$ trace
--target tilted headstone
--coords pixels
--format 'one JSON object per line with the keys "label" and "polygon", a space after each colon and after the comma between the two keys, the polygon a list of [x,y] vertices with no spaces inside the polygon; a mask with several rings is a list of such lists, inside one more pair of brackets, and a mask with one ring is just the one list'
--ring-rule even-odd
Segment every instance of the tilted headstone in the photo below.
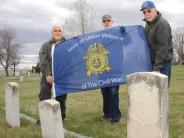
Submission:
{"label": "tilted headstone", "polygon": [[47,99],[49,100],[40,101],[39,106],[39,111],[41,126],[42,134],[43,138],[64,138],[64,133],[62,120],[61,116],[60,105],[58,101],[51,99]]}
{"label": "tilted headstone", "polygon": [[127,138],[168,138],[168,77],[160,73],[152,72],[138,72],[140,73],[136,73],[128,75],[128,110],[127,131]]}
{"label": "tilted headstone", "polygon": [[19,97],[18,84],[15,82],[8,82],[5,86],[5,100],[6,116],[6,120],[10,126],[15,127],[20,127],[20,121],[19,106]]}

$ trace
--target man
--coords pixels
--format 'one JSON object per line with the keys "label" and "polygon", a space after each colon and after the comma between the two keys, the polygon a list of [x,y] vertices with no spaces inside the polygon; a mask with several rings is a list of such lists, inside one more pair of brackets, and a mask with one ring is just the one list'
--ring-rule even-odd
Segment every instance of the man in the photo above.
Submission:
{"label": "man", "polygon": [[[60,26],[53,26],[51,32],[52,36],[51,40],[48,41],[43,44],[39,52],[39,59],[40,67],[42,74],[42,76],[40,86],[40,92],[39,97],[40,101],[44,100],[52,98],[51,97],[51,90],[53,82],[52,69],[52,56],[53,48],[58,45],[57,44],[61,43],[65,41],[65,39],[63,36],[63,31]],[[66,101],[67,95],[65,94],[66,95],[58,96],[57,95],[56,100],[60,103],[62,119],[63,121],[66,117],[65,110],[66,112]]]}
{"label": "man", "polygon": [[[102,88],[101,91],[103,98],[103,111],[104,115],[103,115],[102,119],[111,119],[112,124],[113,123],[116,123],[120,121],[121,115],[121,113],[119,109],[119,94],[118,89],[119,91],[119,86],[116,86],[112,87]],[[105,29],[107,29],[111,27],[112,27],[113,22],[111,16],[109,15],[104,15],[102,18],[102,23]]]}
{"label": "man", "polygon": [[172,36],[171,32],[171,28],[169,24],[166,19],[164,19],[159,11],[157,11],[155,4],[151,1],[146,1],[142,4],[140,12],[141,11],[142,11],[144,15],[144,21],[146,21],[145,31],[148,42],[148,43],[150,50],[152,63],[153,67],[153,71],[159,72],[168,76],[168,85],[169,87],[171,72],[171,63],[173,55]]}

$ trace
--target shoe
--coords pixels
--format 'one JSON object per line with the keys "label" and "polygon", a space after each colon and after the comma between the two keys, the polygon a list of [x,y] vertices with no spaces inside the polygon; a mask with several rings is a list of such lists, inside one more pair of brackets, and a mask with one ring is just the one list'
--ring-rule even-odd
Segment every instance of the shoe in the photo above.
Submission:
{"label": "shoe", "polygon": [[109,121],[110,119],[110,117],[104,116],[103,115],[100,119],[100,121]]}
{"label": "shoe", "polygon": [[120,123],[120,120],[111,120],[111,124],[116,124]]}
{"label": "shoe", "polygon": [[118,113],[120,114],[115,117],[112,117],[111,123],[114,124],[116,124],[120,122],[121,116],[122,118],[121,112]]}
{"label": "shoe", "polygon": [[41,124],[39,118],[37,121],[36,119],[36,124],[39,125]]}
{"label": "shoe", "polygon": [[62,116],[62,120],[63,122],[66,118],[66,115],[65,114],[62,114],[61,118]]}
{"label": "shoe", "polygon": [[120,122],[120,118],[112,118],[111,122],[112,124],[116,124]]}
{"label": "shoe", "polygon": [[62,117],[62,121],[66,120],[66,116],[64,117]]}

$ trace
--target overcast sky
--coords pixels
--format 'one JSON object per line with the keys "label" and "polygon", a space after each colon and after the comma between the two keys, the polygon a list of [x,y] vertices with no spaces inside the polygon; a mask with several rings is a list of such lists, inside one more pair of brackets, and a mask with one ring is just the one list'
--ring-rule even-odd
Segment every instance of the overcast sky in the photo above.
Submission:
{"label": "overcast sky", "polygon": [[[9,27],[15,30],[17,34],[17,41],[24,44],[23,52],[33,54],[37,53],[40,46],[43,42],[50,38],[50,29],[52,25],[57,24],[63,25],[66,18],[70,16],[70,7],[74,0],[0,0],[0,29],[5,27]],[[139,24],[144,25],[142,13],[139,11],[141,5],[144,0],[86,0],[90,5],[94,7],[96,13],[95,18],[96,22],[99,22],[99,26],[101,26],[101,16],[104,14],[111,14],[116,25],[134,25]],[[173,29],[179,27],[184,27],[184,0],[154,0],[155,4],[157,8],[169,22]]]}

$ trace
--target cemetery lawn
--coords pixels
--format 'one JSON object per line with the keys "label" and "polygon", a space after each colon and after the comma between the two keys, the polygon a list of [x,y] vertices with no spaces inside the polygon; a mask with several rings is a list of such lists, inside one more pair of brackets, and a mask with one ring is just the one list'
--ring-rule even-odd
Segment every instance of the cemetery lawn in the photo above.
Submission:
{"label": "cemetery lawn", "polygon": [[[120,109],[122,113],[122,118],[119,124],[111,124],[110,121],[101,121],[100,119],[102,115],[102,97],[99,89],[86,92],[82,92],[73,94],[69,94],[67,98],[67,118],[64,122],[64,128],[71,131],[95,138],[126,138],[126,133],[127,103],[127,85],[120,86]],[[169,138],[184,138],[184,66],[180,65],[175,65],[172,69],[172,74],[171,83],[169,91]],[[3,108],[4,108],[5,104],[4,97],[4,91],[6,82],[14,81],[19,84],[20,98],[20,112],[36,119],[39,119],[38,108],[39,81],[39,77],[24,77],[24,81],[21,81],[17,78],[8,78],[0,80],[0,108]],[[39,125],[35,125],[25,120],[21,120],[21,128],[11,128],[5,121],[5,115],[4,110],[0,109],[0,137],[3,138],[41,138],[41,130]],[[72,138],[67,136],[66,138]]]}

